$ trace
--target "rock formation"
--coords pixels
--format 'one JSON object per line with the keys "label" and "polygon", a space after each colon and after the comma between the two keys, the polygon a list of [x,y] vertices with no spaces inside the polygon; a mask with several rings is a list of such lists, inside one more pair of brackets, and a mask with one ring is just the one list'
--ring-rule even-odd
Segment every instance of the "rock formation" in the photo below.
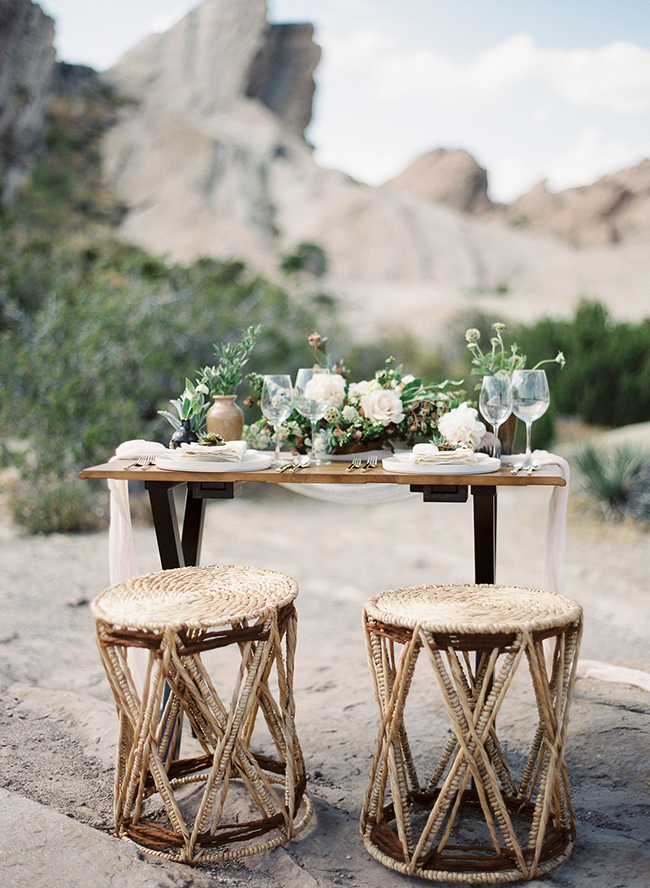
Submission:
{"label": "rock formation", "polygon": [[386,182],[383,187],[402,190],[425,200],[444,204],[460,211],[480,215],[489,212],[493,207],[487,193],[487,173],[468,152],[462,149],[450,150],[440,148],[421,155],[406,168],[402,173]]}
{"label": "rock formation", "polygon": [[0,202],[6,205],[12,202],[19,187],[31,170],[46,129],[45,116],[55,65],[55,51],[53,45],[54,21],[30,0],[0,0]]}
{"label": "rock formation", "polygon": [[[136,99],[104,139],[105,169],[109,183],[130,209],[120,229],[125,239],[172,260],[186,262],[202,256],[244,259],[251,269],[274,277],[283,257],[295,254],[305,244],[315,245],[324,255],[328,274],[312,282],[314,292],[328,292],[338,298],[347,328],[362,339],[402,327],[425,339],[434,337],[442,321],[459,311],[478,309],[498,317],[530,320],[541,315],[568,315],[581,297],[595,298],[615,307],[618,316],[650,313],[644,277],[650,276],[650,254],[640,246],[624,251],[578,251],[556,242],[486,221],[494,213],[487,198],[485,174],[465,152],[434,152],[410,170],[409,179],[416,182],[422,168],[435,176],[435,187],[419,179],[417,195],[403,187],[406,174],[388,187],[374,188],[354,181],[340,172],[318,168],[302,133],[311,112],[312,72],[320,51],[311,43],[311,29],[268,30],[265,0],[207,0],[166,33],[151,36],[128,53],[106,77],[122,93]],[[619,297],[623,286],[627,296],[640,295],[623,309]],[[486,220],[475,218],[471,213],[487,213]],[[311,285],[302,277],[303,292]]]}
{"label": "rock formation", "polygon": [[591,185],[568,189],[555,193],[549,191],[545,182],[541,182],[503,211],[503,221],[535,234],[551,235],[579,247],[624,243],[647,244],[650,237],[650,159],[645,159],[639,165],[602,178]]}
{"label": "rock formation", "polygon": [[302,136],[310,122],[312,113],[312,102],[315,90],[313,73],[320,59],[320,49],[313,41],[314,30],[311,24],[273,24],[267,27],[266,38],[249,68],[245,97],[259,100],[284,122],[290,132]]}

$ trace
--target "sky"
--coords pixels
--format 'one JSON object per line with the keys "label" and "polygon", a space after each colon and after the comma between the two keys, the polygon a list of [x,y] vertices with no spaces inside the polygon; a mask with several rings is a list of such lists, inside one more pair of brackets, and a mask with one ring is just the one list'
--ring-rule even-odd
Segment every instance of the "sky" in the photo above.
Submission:
{"label": "sky", "polygon": [[[338,169],[374,186],[398,174],[420,154],[437,148],[466,149],[487,172],[490,198],[508,203],[544,179],[551,191],[592,183],[603,175],[635,165],[650,155],[650,0],[268,0],[270,22],[311,21],[323,55],[315,75],[317,85],[312,122],[306,133],[320,166]],[[200,2],[196,0],[37,0],[43,9],[55,19],[58,58],[105,70],[152,31],[164,31]]]}

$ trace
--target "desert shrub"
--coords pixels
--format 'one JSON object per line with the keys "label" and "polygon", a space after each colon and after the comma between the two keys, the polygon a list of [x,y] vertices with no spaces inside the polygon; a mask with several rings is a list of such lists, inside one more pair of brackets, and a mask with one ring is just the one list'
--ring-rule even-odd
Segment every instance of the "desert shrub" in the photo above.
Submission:
{"label": "desert shrub", "polygon": [[609,515],[620,516],[627,512],[627,507],[636,485],[644,470],[650,466],[650,456],[639,449],[630,445],[625,445],[607,450],[590,443],[574,456],[574,461],[581,474],[583,487],[591,498],[601,505],[605,513]]}
{"label": "desert shrub", "polygon": [[192,378],[202,366],[214,363],[214,342],[226,340],[238,334],[241,322],[262,325],[262,335],[248,366],[251,371],[266,372],[273,366],[290,372],[309,356],[306,337],[316,321],[309,309],[294,303],[284,291],[260,279],[222,281],[220,263],[202,262],[188,268],[172,267],[163,278],[152,280],[148,267],[143,277],[139,269],[124,273],[98,262],[77,281],[71,275],[54,290],[45,291],[40,306],[19,329],[7,329],[0,337],[0,361],[9,371],[0,412],[6,433],[30,439],[39,471],[65,476],[86,464],[105,460],[119,441],[139,437],[166,441],[172,430],[157,412],[183,391],[185,377]]}
{"label": "desert shrub", "polygon": [[106,522],[104,516],[97,511],[91,487],[78,480],[66,481],[51,480],[46,484],[43,478],[41,485],[21,485],[13,494],[10,501],[10,508],[13,520],[26,531],[31,534],[41,534],[87,532],[97,530],[104,526]]}
{"label": "desert shrub", "polygon": [[559,350],[565,354],[567,363],[563,370],[553,372],[552,395],[554,409],[559,413],[575,416],[592,425],[614,427],[650,420],[650,318],[636,324],[613,321],[606,308],[598,303],[585,301],[578,308],[573,319],[558,321],[546,319],[517,331],[517,341],[529,358],[529,367],[542,357]]}

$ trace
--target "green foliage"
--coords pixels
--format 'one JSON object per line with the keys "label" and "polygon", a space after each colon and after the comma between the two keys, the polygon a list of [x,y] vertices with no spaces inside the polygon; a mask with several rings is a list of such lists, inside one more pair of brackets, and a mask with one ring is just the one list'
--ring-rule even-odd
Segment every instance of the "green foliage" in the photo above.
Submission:
{"label": "green foliage", "polygon": [[622,515],[626,510],[626,506],[634,489],[635,483],[643,470],[650,462],[648,454],[630,445],[623,445],[606,452],[592,444],[588,444],[575,457],[575,462],[583,477],[583,484],[589,496],[599,503],[608,514]]}
{"label": "green foliage", "polygon": [[[169,426],[158,411],[182,396],[186,379],[195,379],[201,367],[214,363],[214,343],[233,341],[243,324],[262,328],[249,362],[251,371],[266,372],[275,367],[292,374],[308,355],[304,337],[317,323],[310,303],[298,303],[283,289],[247,272],[242,262],[201,259],[188,266],[172,265],[115,239],[111,227],[120,216],[122,207],[102,186],[97,139],[115,111],[108,98],[84,106],[90,121],[75,117],[76,100],[59,101],[53,109],[53,127],[49,147],[30,184],[11,211],[2,214],[0,229],[0,364],[3,369],[0,409],[3,436],[28,442],[12,459],[36,490],[41,482],[73,477],[83,466],[105,461],[121,441],[137,437],[168,442]],[[17,519],[34,528],[35,507],[17,509]]]}
{"label": "green foliage", "polygon": [[518,332],[518,340],[533,362],[541,355],[560,350],[566,355],[567,365],[561,373],[555,372],[549,379],[552,389],[552,401],[557,412],[578,417],[588,424],[613,427],[650,420],[650,318],[636,324],[613,321],[606,308],[597,303],[584,301],[578,308],[573,319],[564,321],[543,320]]}
{"label": "green foliage", "polygon": [[106,523],[95,508],[91,490],[88,484],[77,480],[61,482],[53,482],[39,486],[26,485],[12,496],[10,506],[13,520],[31,534],[40,534],[86,532],[97,530]]}
{"label": "green foliage", "polygon": [[315,244],[307,242],[302,242],[298,246],[293,254],[287,256],[282,260],[281,267],[285,273],[290,274],[297,272],[306,272],[316,278],[321,277],[327,272],[327,260],[325,252],[321,247]]}
{"label": "green foliage", "polygon": [[234,342],[219,342],[214,344],[214,350],[218,359],[218,364],[204,367],[201,376],[201,382],[206,385],[211,395],[235,395],[243,381],[243,370],[249,359],[261,331],[261,326],[247,328],[243,333],[240,339]]}

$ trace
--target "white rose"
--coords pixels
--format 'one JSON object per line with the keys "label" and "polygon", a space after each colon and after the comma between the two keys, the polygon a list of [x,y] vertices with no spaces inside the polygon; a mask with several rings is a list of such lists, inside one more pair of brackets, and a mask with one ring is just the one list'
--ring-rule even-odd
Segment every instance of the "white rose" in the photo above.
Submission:
{"label": "white rose", "polygon": [[345,380],[340,374],[318,373],[313,375],[306,385],[304,393],[306,399],[315,401],[336,407],[341,406],[345,398]]}
{"label": "white rose", "polygon": [[397,424],[404,418],[403,407],[399,394],[395,390],[378,388],[369,390],[361,399],[361,407],[366,418],[387,425],[392,422]]}
{"label": "white rose", "polygon": [[469,445],[477,448],[486,432],[486,426],[478,418],[478,411],[467,403],[464,403],[445,414],[441,417],[438,423],[439,432],[448,442]]}
{"label": "white rose", "polygon": [[357,383],[351,383],[349,386],[349,395],[352,397],[361,397],[367,393],[372,383],[368,380],[364,380]]}

